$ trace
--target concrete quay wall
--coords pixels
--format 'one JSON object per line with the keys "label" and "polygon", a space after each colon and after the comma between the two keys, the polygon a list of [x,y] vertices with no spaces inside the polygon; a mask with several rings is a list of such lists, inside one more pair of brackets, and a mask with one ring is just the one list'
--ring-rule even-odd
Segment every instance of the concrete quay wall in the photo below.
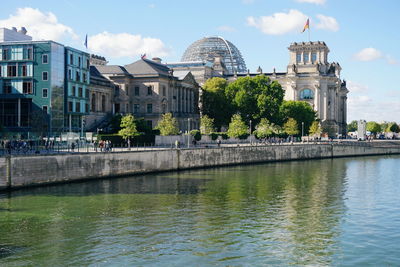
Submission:
{"label": "concrete quay wall", "polygon": [[338,145],[325,144],[311,145],[248,146],[215,148],[178,149],[134,152],[92,153],[50,155],[14,156],[0,158],[0,190],[5,189],[52,183],[108,177],[112,177],[143,173],[218,166],[278,161],[313,159],[355,156],[400,154],[400,147],[382,147]]}

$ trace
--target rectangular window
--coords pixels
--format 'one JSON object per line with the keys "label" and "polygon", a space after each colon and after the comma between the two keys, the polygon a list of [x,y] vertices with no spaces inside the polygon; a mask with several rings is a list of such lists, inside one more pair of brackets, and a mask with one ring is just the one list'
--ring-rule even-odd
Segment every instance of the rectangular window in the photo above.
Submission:
{"label": "rectangular window", "polygon": [[86,65],[87,69],[89,69],[90,63],[89,59],[86,60]]}
{"label": "rectangular window", "polygon": [[70,65],[73,65],[73,54],[70,54]]}
{"label": "rectangular window", "polygon": [[134,113],[139,113],[140,111],[140,105],[138,104],[134,104]]}
{"label": "rectangular window", "polygon": [[162,88],[162,95],[165,96],[166,96],[166,88],[164,85]]}
{"label": "rectangular window", "polygon": [[6,94],[11,94],[12,92],[12,88],[11,81],[3,80],[3,93]]}
{"label": "rectangular window", "polygon": [[42,97],[44,98],[48,98],[48,89],[47,88],[43,88],[42,91]]}
{"label": "rectangular window", "polygon": [[135,96],[139,96],[140,94],[140,87],[139,86],[135,86],[134,89],[134,94]]}
{"label": "rectangular window", "polygon": [[43,112],[47,114],[48,110],[48,106],[46,105],[42,106],[42,108]]}
{"label": "rectangular window", "polygon": [[83,97],[83,88],[81,87],[79,87],[78,92],[78,97]]}
{"label": "rectangular window", "polygon": [[2,58],[2,60],[9,60],[10,56],[9,58],[9,49],[3,49]]}
{"label": "rectangular window", "polygon": [[85,98],[89,98],[89,89],[86,89],[85,94]]}
{"label": "rectangular window", "polygon": [[80,103],[81,102],[76,102],[76,112],[81,112]]}
{"label": "rectangular window", "polygon": [[152,113],[153,112],[152,105],[153,104],[147,104],[147,113]]}
{"label": "rectangular window", "polygon": [[315,63],[317,60],[317,53],[313,52],[312,51],[311,57],[312,63]]}
{"label": "rectangular window", "polygon": [[81,57],[78,57],[78,66],[81,67]]}
{"label": "rectangular window", "polygon": [[21,68],[21,75],[22,77],[26,77],[27,75],[27,66],[26,65],[22,65]]}
{"label": "rectangular window", "polygon": [[147,89],[147,95],[152,95],[153,91],[152,86],[148,86]]}
{"label": "rectangular window", "polygon": [[72,96],[76,96],[76,87],[74,86],[72,86],[71,91],[72,91],[71,94]]}
{"label": "rectangular window", "polygon": [[296,56],[296,63],[300,63],[301,61],[301,53],[297,53]]}
{"label": "rectangular window", "polygon": [[85,112],[88,113],[89,111],[89,104],[85,104]]}
{"label": "rectangular window", "polygon": [[27,48],[27,59],[31,59],[29,60],[33,59],[33,49],[31,48]]}
{"label": "rectangular window", "polygon": [[44,64],[48,64],[48,55],[47,54],[43,54],[42,57],[42,63]]}
{"label": "rectangular window", "polygon": [[44,72],[42,72],[42,79],[43,81],[47,81],[48,79],[48,72],[46,71]]}
{"label": "rectangular window", "polygon": [[69,68],[68,72],[68,76],[69,80],[72,80],[72,72]]}
{"label": "rectangular window", "polygon": [[76,71],[76,81],[79,81],[80,83],[81,79],[80,80],[81,76],[80,78],[80,72],[78,71]]}
{"label": "rectangular window", "polygon": [[87,82],[86,77],[86,73],[83,73],[83,82],[86,83]]}
{"label": "rectangular window", "polygon": [[23,84],[23,94],[33,94],[32,82],[30,81],[24,81]]}
{"label": "rectangular window", "polygon": [[7,68],[7,77],[16,77],[17,73],[17,69],[16,65],[8,65]]}
{"label": "rectangular window", "polygon": [[73,110],[73,104],[70,100],[68,103],[68,112],[72,112]]}
{"label": "rectangular window", "polygon": [[304,63],[308,63],[309,61],[309,53],[307,52],[303,54]]}

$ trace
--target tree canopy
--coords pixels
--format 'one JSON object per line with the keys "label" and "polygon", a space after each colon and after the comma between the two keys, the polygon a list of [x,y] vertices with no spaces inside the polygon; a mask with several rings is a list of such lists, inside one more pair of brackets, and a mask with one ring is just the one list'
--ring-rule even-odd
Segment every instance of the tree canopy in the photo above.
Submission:
{"label": "tree canopy", "polygon": [[301,133],[302,129],[302,121],[304,124],[304,134],[306,135],[308,132],[311,125],[316,118],[316,113],[311,106],[311,105],[304,101],[284,101],[280,109],[283,120],[287,122],[288,118],[294,118],[297,123],[299,133]]}
{"label": "tree canopy", "polygon": [[358,130],[358,122],[355,120],[351,121],[347,126],[348,133],[349,132],[354,132]]}
{"label": "tree canopy", "polygon": [[243,138],[247,136],[248,136],[248,132],[249,130],[247,126],[240,115],[238,114],[234,114],[232,117],[227,133],[229,137],[238,138]]}
{"label": "tree canopy", "polygon": [[254,132],[257,138],[266,138],[270,136],[282,134],[282,130],[280,126],[273,124],[275,123],[270,123],[267,119],[263,118],[262,118],[260,122],[256,127],[256,129]]}
{"label": "tree canopy", "polygon": [[233,113],[234,113],[233,108],[231,103],[226,96],[225,92],[228,82],[223,78],[217,77],[213,77],[215,78],[208,79],[203,86],[202,103],[202,108],[203,114],[208,116],[214,119],[214,123],[217,128],[228,125],[228,124]]}
{"label": "tree canopy", "polygon": [[175,135],[179,134],[179,128],[177,120],[173,117],[171,113],[167,113],[162,115],[162,119],[158,122],[158,124],[155,129],[157,129],[160,131],[160,135],[165,136],[171,135]]}
{"label": "tree canopy", "polygon": [[399,125],[397,123],[393,122],[389,124],[387,128],[387,132],[399,133],[400,129]]}
{"label": "tree canopy", "polygon": [[322,132],[322,128],[319,122],[320,121],[314,121],[311,125],[309,130],[309,134],[314,135],[320,135]]}
{"label": "tree canopy", "polygon": [[122,138],[127,139],[135,136],[140,135],[140,134],[137,130],[134,116],[130,114],[127,114],[121,118],[120,130],[118,131],[118,135],[122,136]]}
{"label": "tree canopy", "polygon": [[296,120],[292,118],[287,118],[289,119],[285,122],[283,127],[286,134],[291,135],[295,135],[299,134],[298,125]]}
{"label": "tree canopy", "polygon": [[200,128],[201,134],[212,134],[210,133],[214,131],[214,119],[211,118],[206,115],[202,115],[200,119]]}
{"label": "tree canopy", "polygon": [[259,75],[254,77],[242,77],[229,84],[226,89],[226,95],[234,107],[235,111],[241,114],[246,121],[252,120],[257,123],[263,118],[265,118],[272,122],[277,122],[279,115],[279,108],[283,101],[284,91],[279,83],[276,81],[271,82],[268,76],[263,75]]}
{"label": "tree canopy", "polygon": [[378,122],[371,121],[369,122],[367,122],[366,129],[366,130],[371,132],[371,133],[375,134],[381,131],[382,130],[380,124],[376,123]]}

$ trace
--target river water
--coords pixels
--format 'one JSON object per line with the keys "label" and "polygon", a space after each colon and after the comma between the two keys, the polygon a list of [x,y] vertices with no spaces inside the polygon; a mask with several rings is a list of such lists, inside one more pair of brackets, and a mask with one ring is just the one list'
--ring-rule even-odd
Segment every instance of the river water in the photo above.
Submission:
{"label": "river water", "polygon": [[0,266],[206,266],[373,266],[398,266],[400,262],[400,156],[395,156],[379,157],[347,158],[263,164],[156,174],[27,189],[0,194]]}

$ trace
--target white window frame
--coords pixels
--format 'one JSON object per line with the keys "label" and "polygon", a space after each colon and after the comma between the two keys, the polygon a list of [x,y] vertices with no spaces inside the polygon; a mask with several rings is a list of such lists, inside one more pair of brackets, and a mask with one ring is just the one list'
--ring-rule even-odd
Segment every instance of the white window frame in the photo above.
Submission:
{"label": "white window frame", "polygon": [[[48,98],[48,94],[48,88],[42,88],[42,98]],[[44,90],[46,90],[47,92],[46,94],[47,96],[44,96],[44,92],[43,94]]]}
{"label": "white window frame", "polygon": [[[48,75],[48,71],[43,71],[42,74],[42,81],[48,81]],[[47,75],[46,74],[47,78],[46,76],[47,79],[43,79],[43,76],[45,72]]]}
{"label": "white window frame", "polygon": [[[48,59],[48,54],[43,54],[42,57],[42,64],[48,64],[49,60]],[[44,58],[46,57],[47,58],[47,62],[44,62]]]}

